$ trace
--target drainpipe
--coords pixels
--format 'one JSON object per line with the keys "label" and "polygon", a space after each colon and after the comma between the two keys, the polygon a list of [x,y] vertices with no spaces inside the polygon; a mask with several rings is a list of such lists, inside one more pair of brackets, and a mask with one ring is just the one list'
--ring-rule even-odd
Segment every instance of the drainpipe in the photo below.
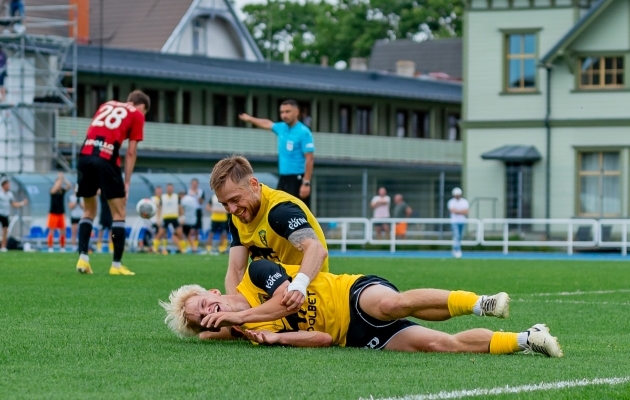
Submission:
{"label": "drainpipe", "polygon": [[[550,124],[551,108],[551,80],[552,66],[548,64],[544,66],[546,70],[546,113],[544,122],[546,130],[546,186],[545,209],[545,218],[550,219],[550,188],[551,166],[551,128]],[[550,234],[550,228],[547,223],[546,232],[548,238]]]}

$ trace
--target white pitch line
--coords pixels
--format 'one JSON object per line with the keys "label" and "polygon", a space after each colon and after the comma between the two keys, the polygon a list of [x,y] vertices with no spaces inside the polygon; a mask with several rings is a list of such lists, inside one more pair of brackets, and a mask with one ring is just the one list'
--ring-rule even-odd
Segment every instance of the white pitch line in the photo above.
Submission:
{"label": "white pitch line", "polygon": [[582,291],[566,292],[544,293],[524,293],[520,295],[524,295],[523,296],[527,295],[532,296],[575,296],[580,295],[601,294],[624,293],[630,293],[630,289],[619,289],[617,290],[610,290],[588,291]]}
{"label": "white pitch line", "polygon": [[[469,390],[452,391],[450,392],[442,391],[438,393],[422,395],[409,395],[402,397],[395,397],[379,399],[380,400],[427,400],[450,399],[457,399],[469,397],[509,394],[514,394],[539,391],[555,390],[597,385],[616,385],[625,383],[630,381],[630,376],[625,377],[603,378],[562,381],[549,383],[531,384],[519,386],[506,386],[489,389],[480,388]],[[369,399],[375,400],[371,395]]]}
{"label": "white pitch line", "polygon": [[530,299],[532,300],[524,299],[518,299],[515,301],[520,302],[545,303],[552,303],[573,304],[577,304],[600,305],[605,305],[626,306],[630,306],[630,302],[610,302],[606,301],[598,302],[583,301],[565,300],[558,300],[560,299],[552,300],[538,300]]}

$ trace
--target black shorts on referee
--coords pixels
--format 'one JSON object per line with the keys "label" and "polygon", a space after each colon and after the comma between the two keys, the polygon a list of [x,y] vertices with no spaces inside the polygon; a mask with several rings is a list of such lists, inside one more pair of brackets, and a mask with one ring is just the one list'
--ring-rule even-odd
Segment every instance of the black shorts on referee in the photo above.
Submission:
{"label": "black shorts on referee", "polygon": [[302,199],[299,195],[303,180],[303,176],[301,173],[297,175],[280,175],[277,186],[277,190],[283,191],[296,197],[301,200],[310,208],[310,194],[306,199]]}

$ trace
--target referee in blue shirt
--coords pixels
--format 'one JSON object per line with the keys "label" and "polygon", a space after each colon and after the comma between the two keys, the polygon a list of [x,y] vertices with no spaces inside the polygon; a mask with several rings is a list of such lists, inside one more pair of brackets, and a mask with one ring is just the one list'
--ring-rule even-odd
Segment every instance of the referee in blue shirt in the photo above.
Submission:
{"label": "referee in blue shirt", "polygon": [[312,133],[308,127],[298,120],[299,116],[299,107],[297,101],[288,99],[282,102],[280,108],[280,116],[283,122],[274,122],[270,120],[256,118],[244,113],[239,115],[240,120],[251,123],[259,128],[273,131],[278,136],[279,180],[277,188],[299,198],[310,208],[311,179],[314,165],[314,154],[315,148]]}

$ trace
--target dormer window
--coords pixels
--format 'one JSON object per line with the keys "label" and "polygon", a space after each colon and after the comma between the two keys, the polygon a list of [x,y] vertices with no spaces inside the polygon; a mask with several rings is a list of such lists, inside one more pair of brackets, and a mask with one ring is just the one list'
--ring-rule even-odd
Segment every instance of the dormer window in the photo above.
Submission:
{"label": "dormer window", "polygon": [[623,56],[603,56],[601,57],[584,57],[579,60],[580,64],[580,89],[613,89],[624,88],[624,60]]}
{"label": "dormer window", "polygon": [[193,54],[198,55],[205,55],[206,53],[205,41],[206,33],[206,23],[204,19],[198,18],[193,21],[192,44]]}

